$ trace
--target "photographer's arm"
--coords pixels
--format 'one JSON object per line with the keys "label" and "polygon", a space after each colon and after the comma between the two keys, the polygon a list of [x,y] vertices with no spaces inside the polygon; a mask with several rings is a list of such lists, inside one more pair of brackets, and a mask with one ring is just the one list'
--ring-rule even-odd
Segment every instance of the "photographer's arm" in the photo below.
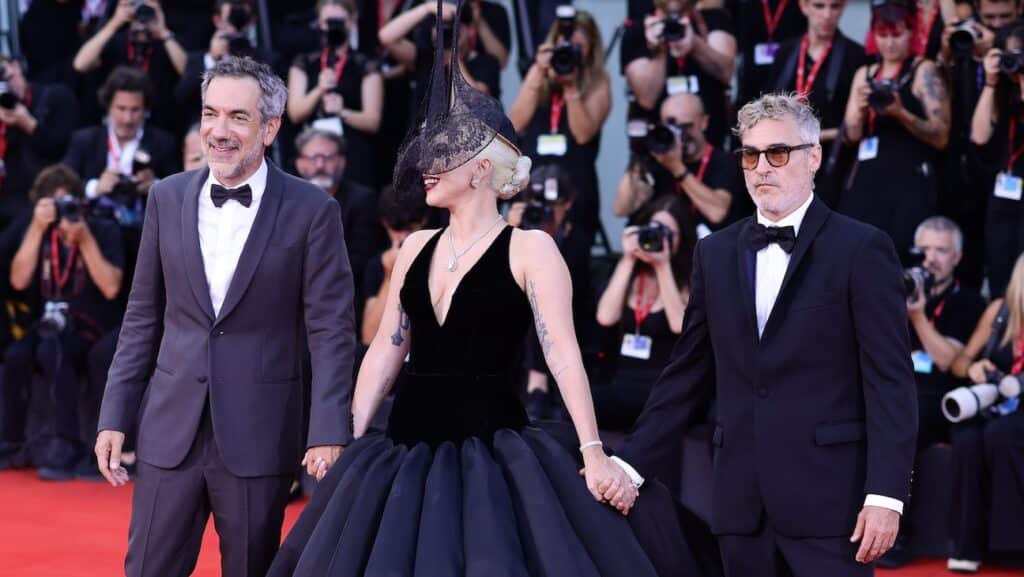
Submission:
{"label": "photographer's arm", "polygon": [[428,16],[434,13],[436,6],[431,2],[426,2],[396,16],[382,27],[378,33],[378,39],[381,45],[394,57],[396,61],[410,71],[416,70],[417,48],[414,43],[405,38],[416,26]]}
{"label": "photographer's arm", "polygon": [[923,348],[940,371],[948,372],[958,354],[965,347],[961,343],[938,332],[933,324],[926,316],[922,310],[910,313],[910,319]]}
{"label": "photographer's arm", "polygon": [[610,81],[604,76],[601,81],[588,94],[581,94],[575,84],[565,89],[565,99],[569,129],[574,139],[578,144],[583,145],[591,141],[600,131],[611,110],[611,98]]}
{"label": "photographer's arm", "polygon": [[862,66],[857,71],[851,86],[850,93],[844,118],[846,140],[851,143],[858,143],[864,137],[864,125],[866,117],[866,93],[867,89],[866,72],[866,67]]}
{"label": "photographer's arm", "polygon": [[995,299],[988,307],[978,322],[975,329],[967,343],[952,362],[951,372],[956,378],[969,378],[968,369],[983,351],[991,335],[992,324],[1002,305],[1004,299]]}
{"label": "photographer's arm", "polygon": [[325,88],[319,83],[307,92],[308,78],[304,70],[293,65],[289,70],[288,79],[288,90],[287,111],[289,119],[294,123],[299,124],[303,123],[311,117],[325,92]]}
{"label": "photographer's arm", "polygon": [[17,291],[25,290],[30,284],[35,274],[39,258],[40,249],[47,227],[37,224],[37,220],[33,219],[11,263],[10,276],[10,283],[12,288]]}
{"label": "photographer's arm", "polygon": [[983,65],[985,76],[985,82],[978,99],[972,117],[970,139],[975,145],[982,146],[988,143],[992,136],[995,126],[998,121],[998,108],[996,104],[996,86],[999,79],[999,60],[1002,52],[996,48],[992,48],[986,55],[983,61]]}
{"label": "photographer's arm", "polygon": [[693,38],[691,52],[700,66],[708,73],[727,86],[730,84],[734,70],[737,52],[737,45],[735,37],[727,32],[716,30],[709,33],[706,40],[697,34]]}
{"label": "photographer's arm", "polygon": [[361,84],[361,92],[362,110],[356,110],[345,108],[342,112],[346,124],[369,134],[376,134],[380,128],[383,100],[384,87],[382,77],[378,71],[364,75]]}
{"label": "photographer's arm", "polygon": [[123,271],[109,262],[103,255],[98,242],[89,229],[87,224],[82,222],[83,232],[78,245],[86,269],[92,281],[107,300],[114,300],[120,291],[123,275]]}
{"label": "photographer's arm", "polygon": [[483,17],[479,17],[475,20],[479,41],[481,42],[483,50],[493,56],[498,60],[500,68],[504,69],[507,63],[509,55],[509,48],[502,43]]}
{"label": "photographer's arm", "polygon": [[185,50],[169,30],[164,29],[159,36],[169,59],[173,67],[179,76],[184,74],[187,63],[188,56]]}
{"label": "photographer's arm", "polygon": [[898,117],[902,125],[917,139],[938,150],[944,150],[947,145],[950,127],[950,105],[948,92],[943,78],[938,74],[937,67],[931,61],[924,61],[918,68],[913,85],[913,93],[921,102],[927,118],[923,119],[902,108]]}
{"label": "photographer's arm", "polygon": [[632,213],[651,197],[654,188],[644,179],[643,169],[635,162],[629,166],[619,182],[613,202],[612,211],[615,216],[626,217]]}
{"label": "photographer's arm", "polygon": [[636,98],[636,102],[643,108],[649,110],[654,109],[664,89],[666,80],[666,52],[664,45],[660,45],[652,54],[651,58],[639,58],[629,63],[626,68],[625,73],[628,85]]}
{"label": "photographer's arm", "polygon": [[702,214],[713,224],[720,224],[727,217],[732,201],[732,196],[728,191],[709,187],[691,173],[687,173],[681,183],[682,190],[689,198],[698,211]]}
{"label": "photographer's arm", "polygon": [[534,115],[539,104],[540,90],[546,80],[542,67],[536,63],[531,66],[509,111],[509,117],[516,131],[520,132],[524,131]]}
{"label": "photographer's arm", "polygon": [[[81,75],[101,66],[101,55],[104,48],[124,22],[119,19],[116,12],[115,17],[110,20],[102,27],[88,40],[84,43],[74,57],[72,64],[74,70]],[[118,12],[122,11],[119,6]]]}
{"label": "photographer's arm", "polygon": [[636,259],[629,248],[623,244],[623,254],[620,258],[606,288],[600,298],[597,308],[596,319],[599,325],[606,327],[616,326],[621,320],[624,304],[629,291],[630,283]]}

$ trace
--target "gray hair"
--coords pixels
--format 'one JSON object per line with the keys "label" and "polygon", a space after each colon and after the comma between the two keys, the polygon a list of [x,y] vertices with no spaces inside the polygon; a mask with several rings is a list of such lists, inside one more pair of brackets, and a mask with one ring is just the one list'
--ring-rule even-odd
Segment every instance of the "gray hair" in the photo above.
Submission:
{"label": "gray hair", "polygon": [[952,234],[954,247],[957,252],[962,252],[963,244],[963,234],[961,229],[957,223],[945,216],[932,216],[921,222],[916,229],[914,235],[915,244],[918,237],[923,230],[929,230],[941,232],[947,232]]}
{"label": "gray hair", "polygon": [[739,111],[737,117],[737,125],[732,132],[740,139],[759,122],[766,119],[777,120],[788,117],[796,121],[802,138],[805,143],[819,144],[820,134],[820,123],[812,108],[807,104],[806,99],[795,93],[768,93],[744,105]]}
{"label": "gray hair", "polygon": [[252,78],[257,82],[261,90],[258,106],[262,124],[266,124],[269,120],[283,115],[287,98],[287,89],[283,81],[267,64],[254,60],[249,57],[233,57],[229,56],[222,59],[204,73],[202,81],[202,95],[204,102],[209,84],[215,78],[220,77],[243,78]]}
{"label": "gray hair", "polygon": [[295,150],[300,153],[303,148],[312,141],[318,138],[324,139],[335,144],[339,155],[345,155],[347,151],[346,142],[343,136],[338,133],[309,126],[304,129],[295,139]]}

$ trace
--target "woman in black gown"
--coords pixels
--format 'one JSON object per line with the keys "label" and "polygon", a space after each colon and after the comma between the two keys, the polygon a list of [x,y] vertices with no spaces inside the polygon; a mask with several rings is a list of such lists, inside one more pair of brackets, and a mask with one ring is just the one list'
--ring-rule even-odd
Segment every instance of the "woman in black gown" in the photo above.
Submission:
{"label": "woman in black gown", "polygon": [[[354,441],[328,471],[314,462],[320,485],[276,557],[268,576],[408,575],[421,577],[496,576],[620,576],[692,575],[692,562],[666,493],[657,486],[644,486],[645,496],[627,518],[638,492],[628,477],[601,449],[585,373],[571,323],[571,288],[567,270],[552,239],[543,232],[514,230],[503,222],[496,208],[497,198],[511,198],[528,180],[530,161],[511,144],[514,133],[498,102],[470,87],[454,65],[450,88],[442,74],[433,74],[421,124],[405,142],[396,167],[396,189],[411,190],[411,176],[418,173],[430,205],[449,209],[449,227],[410,235],[399,252],[381,326],[362,363],[352,404]],[[585,483],[572,456],[548,434],[530,426],[517,396],[515,360],[532,318],[577,432],[585,470]],[[405,379],[397,392],[387,432],[368,432],[368,424],[408,356]],[[443,71],[442,54],[436,54],[433,69]]]}

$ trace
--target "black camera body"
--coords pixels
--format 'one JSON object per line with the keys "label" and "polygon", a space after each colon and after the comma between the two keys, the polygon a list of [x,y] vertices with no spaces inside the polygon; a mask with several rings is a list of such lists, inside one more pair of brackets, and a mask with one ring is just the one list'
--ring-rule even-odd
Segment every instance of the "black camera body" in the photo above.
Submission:
{"label": "black camera body", "polygon": [[57,216],[57,220],[66,220],[70,222],[78,222],[82,220],[84,213],[82,202],[77,198],[71,195],[64,195],[54,200]]}
{"label": "black camera body", "polygon": [[571,74],[579,67],[582,62],[582,53],[579,45],[568,41],[560,43],[552,49],[550,64],[557,74],[561,76],[566,76]]}
{"label": "black camera body", "polygon": [[637,239],[638,245],[643,251],[655,253],[663,250],[666,242],[671,243],[673,235],[672,230],[658,221],[653,221],[637,228]]}
{"label": "black camera body", "polygon": [[686,133],[682,126],[671,121],[667,123],[658,123],[649,127],[644,142],[646,147],[649,152],[657,154],[663,154],[668,152],[675,146],[677,139],[681,140],[686,137]]}
{"label": "black camera body", "polygon": [[975,18],[969,18],[952,23],[953,31],[950,35],[948,41],[950,49],[954,54],[961,55],[967,54],[973,51],[975,42],[977,38],[977,34],[974,28]]}
{"label": "black camera body", "polygon": [[20,100],[11,88],[9,84],[5,79],[0,82],[0,107],[9,110],[13,110],[18,104]]}
{"label": "black camera body", "polygon": [[904,270],[902,275],[904,284],[905,294],[909,300],[919,293],[927,296],[935,284],[935,278],[933,274],[922,266],[925,256],[924,252],[915,247],[910,249],[909,253],[912,265]]}
{"label": "black camera body", "polygon": [[1006,75],[1019,74],[1024,67],[1024,50],[1017,49],[1002,52],[999,58],[999,68],[1002,73]]}
{"label": "black camera body", "polygon": [[687,29],[680,21],[682,15],[679,13],[669,13],[662,21],[663,27],[660,35],[660,39],[666,42],[673,42],[685,39],[687,33]]}
{"label": "black camera body", "polygon": [[230,5],[227,21],[237,32],[241,32],[248,26],[252,19],[252,13],[244,2],[235,2]]}
{"label": "black camera body", "polygon": [[146,4],[144,0],[135,0],[133,4],[133,20],[142,24],[147,24],[156,19],[156,12],[154,8]]}
{"label": "black camera body", "polygon": [[348,39],[347,23],[345,18],[328,18],[326,21],[326,29],[324,32],[324,41],[326,46],[331,49],[339,48],[345,45]]}
{"label": "black camera body", "polygon": [[[560,190],[560,183],[561,177],[557,170],[544,172],[544,180],[536,179],[532,181],[529,187],[525,192],[526,204],[522,219],[522,229],[542,229],[555,222],[555,216],[554,207],[557,202],[567,200],[573,193],[569,190]],[[541,167],[542,173],[547,167]]]}
{"label": "black camera body", "polygon": [[892,79],[875,80],[869,78],[869,85],[870,91],[868,97],[868,104],[870,108],[876,111],[881,111],[893,104],[895,100],[895,96],[901,85],[899,81]]}

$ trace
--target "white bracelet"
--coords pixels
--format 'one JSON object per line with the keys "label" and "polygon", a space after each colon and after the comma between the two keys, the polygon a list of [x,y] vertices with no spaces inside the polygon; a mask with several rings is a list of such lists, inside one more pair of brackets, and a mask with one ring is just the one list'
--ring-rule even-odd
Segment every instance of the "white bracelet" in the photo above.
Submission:
{"label": "white bracelet", "polygon": [[587,442],[580,445],[579,449],[581,453],[588,448],[595,446],[603,446],[602,441],[598,440]]}

